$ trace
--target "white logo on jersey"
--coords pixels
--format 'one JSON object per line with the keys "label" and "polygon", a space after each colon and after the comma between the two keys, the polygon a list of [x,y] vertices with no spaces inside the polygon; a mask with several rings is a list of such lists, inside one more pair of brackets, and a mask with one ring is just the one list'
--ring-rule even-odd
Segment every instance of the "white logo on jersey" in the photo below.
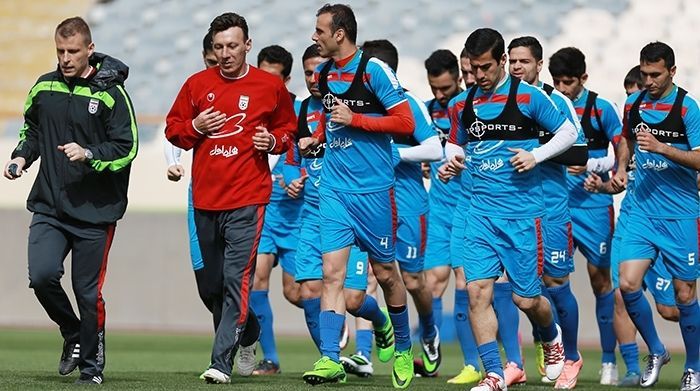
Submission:
{"label": "white logo on jersey", "polygon": [[646,161],[641,164],[642,169],[650,170],[661,171],[665,170],[669,168],[669,166],[668,162],[664,161],[659,161],[647,159]]}
{"label": "white logo on jersey", "polygon": [[474,148],[473,152],[478,155],[485,154],[494,150],[501,146],[504,142],[503,140],[498,140],[500,141],[495,141],[493,145],[483,148],[482,149],[482,145],[485,143],[489,144],[485,141],[482,141],[477,144]]}
{"label": "white logo on jersey", "polygon": [[90,99],[88,107],[88,112],[91,114],[95,114],[97,111],[99,104],[99,100],[95,99]]}
{"label": "white logo on jersey", "polygon": [[332,93],[328,93],[322,98],[322,103],[324,107],[327,111],[331,110],[335,104],[335,97]]}
{"label": "white logo on jersey", "polygon": [[477,120],[471,124],[469,128],[469,131],[474,137],[479,138],[483,137],[485,133],[486,127],[484,123],[478,120]]}
{"label": "white logo on jersey", "polygon": [[[227,118],[224,125],[218,132],[210,134],[206,137],[211,138],[222,138],[232,136],[242,132],[244,128],[240,125],[246,117],[246,113],[239,113]],[[233,123],[229,124],[229,121],[236,119],[238,120]]]}
{"label": "white logo on jersey", "polygon": [[246,110],[248,106],[249,102],[249,97],[245,95],[241,95],[239,98],[239,101],[238,106],[240,110]]}
{"label": "white logo on jersey", "polygon": [[480,172],[481,171],[494,171],[494,172],[504,166],[504,164],[503,160],[499,158],[499,159],[490,160],[488,159],[484,160],[479,167]]}
{"label": "white logo on jersey", "polygon": [[323,166],[321,162],[319,162],[319,159],[314,159],[310,165],[310,169],[314,171],[316,171],[321,170]]}
{"label": "white logo on jersey", "polygon": [[231,146],[230,145],[227,149],[223,146],[221,146],[215,145],[213,149],[209,152],[210,156],[217,156],[221,155],[225,158],[229,158],[234,156],[238,154],[238,150],[237,147]]}
{"label": "white logo on jersey", "polygon": [[215,98],[215,94],[210,92],[210,93],[207,94],[207,97],[206,97],[209,102],[213,102],[213,101]]}
{"label": "white logo on jersey", "polygon": [[350,138],[346,137],[344,138],[337,138],[333,140],[330,144],[328,144],[329,148],[338,148],[345,149],[353,145],[353,140]]}

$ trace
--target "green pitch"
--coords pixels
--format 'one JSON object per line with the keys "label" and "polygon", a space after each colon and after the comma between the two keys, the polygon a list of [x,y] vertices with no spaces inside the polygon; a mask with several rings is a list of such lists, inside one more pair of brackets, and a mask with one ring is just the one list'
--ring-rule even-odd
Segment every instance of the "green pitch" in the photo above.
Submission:
{"label": "green pitch", "polygon": [[[207,385],[197,377],[209,364],[210,336],[174,335],[114,332],[107,334],[106,349],[107,364],[103,389],[128,390],[163,390],[233,388],[245,390],[311,390],[301,379],[302,372],[310,368],[319,355],[309,339],[284,337],[277,339],[283,374],[274,376],[242,378],[234,375],[231,385],[217,386]],[[0,330],[0,389],[27,390],[45,390],[76,389],[73,383],[77,377],[77,371],[67,377],[58,376],[57,369],[62,343],[58,331],[34,331]],[[461,369],[461,356],[457,344],[443,345],[443,362],[438,379],[416,379],[409,389],[416,390],[434,390],[437,386],[441,389],[465,390],[465,386],[448,385],[444,382]],[[369,379],[348,378],[348,383],[343,385],[320,386],[316,388],[340,388],[348,390],[358,390],[391,389],[390,365],[380,363],[375,359],[375,376]],[[597,384],[600,364],[600,353],[592,351],[583,351],[584,367],[576,390],[602,390],[607,388]],[[669,365],[664,367],[661,379],[653,390],[678,390],[683,368],[683,356],[676,354]],[[534,350],[526,346],[525,353],[528,385],[516,389],[521,390],[552,390],[551,386],[541,385],[534,364]]]}

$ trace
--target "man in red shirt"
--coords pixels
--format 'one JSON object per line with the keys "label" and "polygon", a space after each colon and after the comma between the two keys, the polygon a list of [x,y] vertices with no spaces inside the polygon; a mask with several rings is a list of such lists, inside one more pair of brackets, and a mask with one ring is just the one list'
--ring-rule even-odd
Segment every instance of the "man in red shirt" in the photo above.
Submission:
{"label": "man in red shirt", "polygon": [[193,74],[182,87],[166,119],[166,136],[171,143],[183,149],[194,149],[192,168],[192,187],[196,226],[204,263],[204,274],[207,283],[217,295],[218,303],[222,307],[220,323],[215,335],[210,368],[203,374],[208,383],[229,383],[233,358],[239,345],[250,346],[247,339],[257,339],[257,335],[245,335],[246,323],[249,319],[248,301],[255,268],[255,261],[263,220],[265,206],[269,201],[271,190],[271,177],[268,164],[268,153],[279,154],[287,150],[289,141],[296,131],[296,120],[288,91],[280,79],[246,63],[246,56],[252,47],[245,18],[233,13],[225,13],[215,18],[210,25],[214,50],[219,66]]}

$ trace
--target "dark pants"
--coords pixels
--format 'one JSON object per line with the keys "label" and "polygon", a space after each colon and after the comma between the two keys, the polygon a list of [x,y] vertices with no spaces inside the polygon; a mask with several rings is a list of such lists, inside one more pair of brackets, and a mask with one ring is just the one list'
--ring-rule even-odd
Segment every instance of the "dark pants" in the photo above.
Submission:
{"label": "dark pants", "polygon": [[[203,279],[200,296],[208,298],[204,303],[211,303],[216,330],[211,360],[211,367],[227,374],[231,373],[234,357],[241,340],[257,340],[257,335],[251,335],[257,327],[247,327],[247,323],[256,322],[256,317],[249,314],[249,295],[252,288],[257,250],[263,223],[265,207],[261,205],[244,207],[228,211],[207,211],[195,209],[195,220],[204,266],[201,272]],[[220,307],[220,319],[216,328],[217,307]]]}
{"label": "dark pants", "polygon": [[[105,322],[105,307],[101,292],[105,278],[109,250],[111,246],[116,224],[104,225],[97,225],[73,221],[60,220],[50,216],[35,213],[30,226],[28,248],[28,263],[30,286],[51,319],[58,324],[63,337],[67,342],[80,344],[80,358],[79,367],[82,374],[94,376],[102,374],[105,364],[104,326]],[[72,284],[81,318],[77,317],[65,292],[60,284],[60,280],[64,273],[64,260],[70,251],[72,259],[71,264]]]}

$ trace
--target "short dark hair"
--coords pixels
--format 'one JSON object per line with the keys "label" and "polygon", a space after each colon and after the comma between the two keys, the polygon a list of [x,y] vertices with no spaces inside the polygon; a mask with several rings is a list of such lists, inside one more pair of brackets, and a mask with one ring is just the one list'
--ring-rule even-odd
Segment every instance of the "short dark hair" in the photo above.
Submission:
{"label": "short dark hair", "polygon": [[88,24],[82,17],[76,16],[64,20],[56,27],[55,34],[65,38],[71,37],[77,34],[81,34],[83,36],[85,44],[88,45],[92,42],[91,32]]}
{"label": "short dark hair", "polygon": [[205,54],[213,51],[212,32],[208,31],[206,35],[204,37],[202,43],[203,51]]}
{"label": "short dark hair", "polygon": [[645,62],[650,63],[657,62],[664,59],[664,66],[670,70],[675,64],[675,57],[673,49],[668,45],[662,42],[657,41],[648,44],[641,49],[640,54],[640,62]]}
{"label": "short dark hair", "polygon": [[468,53],[466,47],[463,47],[461,52],[460,53],[460,59],[463,58],[467,58],[468,60]]}
{"label": "short dark hair", "polygon": [[623,86],[627,87],[629,86],[636,85],[639,89],[643,89],[644,87],[641,76],[640,65],[637,65],[632,68],[629,71],[626,75],[624,79]]}
{"label": "short dark hair", "polygon": [[373,40],[365,41],[362,46],[362,50],[371,57],[375,57],[384,62],[395,72],[397,71],[398,63],[398,52],[395,46],[389,41],[385,39],[380,39],[378,40]]}
{"label": "short dark hair", "polygon": [[459,64],[457,58],[450,50],[444,49],[439,49],[435,51],[425,60],[424,65],[429,76],[437,77],[448,71],[453,77],[459,77]]}
{"label": "short dark hair", "polygon": [[488,28],[480,28],[470,34],[465,43],[465,47],[468,57],[477,57],[489,52],[496,61],[499,61],[505,52],[505,44],[502,35],[496,30]]}
{"label": "short dark hair", "polygon": [[210,26],[209,31],[212,35],[212,39],[215,34],[228,30],[229,28],[238,27],[242,30],[244,35],[244,39],[247,41],[249,37],[248,32],[249,34],[248,26],[245,18],[235,13],[229,12],[218,16],[211,22]]}
{"label": "short dark hair", "polygon": [[270,45],[260,50],[257,59],[257,65],[260,66],[263,61],[273,64],[279,64],[283,65],[282,74],[286,79],[291,73],[293,62],[293,58],[291,53],[279,45]]}
{"label": "short dark hair", "polygon": [[306,48],[303,54],[302,58],[302,62],[305,61],[310,58],[321,57],[318,45],[314,44],[311,44],[310,46]]}
{"label": "short dark hair", "polygon": [[536,61],[541,61],[543,57],[543,50],[541,45],[539,41],[535,37],[531,36],[524,36],[513,39],[508,46],[508,51],[518,47],[527,47]]}
{"label": "short dark hair", "polygon": [[325,13],[330,13],[332,17],[331,28],[331,32],[334,33],[339,29],[343,29],[349,39],[353,44],[356,43],[357,37],[357,24],[355,16],[352,10],[348,5],[340,4],[332,4],[327,3],[318,10],[316,15],[317,17]]}
{"label": "short dark hair", "polygon": [[580,78],[586,73],[585,55],[577,48],[573,47],[567,47],[559,50],[550,57],[548,69],[552,77],[560,77],[562,76]]}

